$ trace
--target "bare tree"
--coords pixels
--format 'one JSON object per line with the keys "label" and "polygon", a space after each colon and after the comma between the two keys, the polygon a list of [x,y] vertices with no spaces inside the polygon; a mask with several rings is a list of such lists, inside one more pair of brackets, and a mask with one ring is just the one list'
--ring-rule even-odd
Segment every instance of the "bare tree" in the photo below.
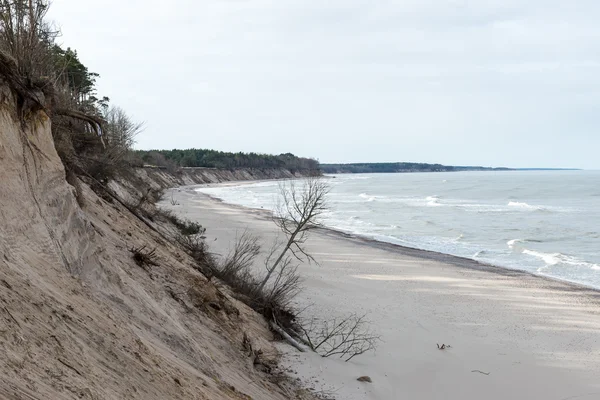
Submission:
{"label": "bare tree", "polygon": [[42,77],[49,78],[48,74],[53,70],[50,48],[58,34],[58,30],[53,29],[43,20],[49,8],[49,2],[45,0],[0,0],[0,48],[14,59],[19,74],[26,80],[34,80]]}
{"label": "bare tree", "polygon": [[131,149],[135,142],[135,138],[143,129],[145,123],[137,123],[132,121],[132,120],[123,109],[117,106],[111,106],[105,110],[104,114],[105,126],[104,133],[108,146],[115,147],[122,149]]}
{"label": "bare tree", "polygon": [[251,278],[250,272],[255,259],[260,253],[260,248],[259,239],[245,230],[236,239],[234,247],[227,256],[219,267],[219,278],[220,278],[226,281],[237,280],[241,278]]}
{"label": "bare tree", "polygon": [[328,184],[319,178],[309,178],[302,181],[291,181],[280,185],[281,201],[275,212],[274,221],[285,235],[285,240],[276,240],[266,255],[265,260],[267,274],[260,282],[252,272],[254,263],[261,251],[259,239],[246,231],[237,237],[234,248],[214,270],[214,275],[230,285],[238,293],[244,295],[240,299],[265,316],[269,321],[271,328],[290,344],[300,351],[306,351],[305,346],[324,357],[336,356],[348,361],[357,356],[375,349],[380,338],[370,330],[366,317],[353,314],[341,319],[337,318],[321,321],[314,318],[302,327],[296,319],[297,313],[291,303],[300,290],[301,279],[297,270],[297,261],[315,261],[304,247],[310,230],[320,226],[319,218],[326,210],[325,197],[329,190]]}
{"label": "bare tree", "polygon": [[278,246],[274,246],[268,256],[265,264],[267,273],[260,285],[258,290],[262,290],[275,272],[279,270],[278,277],[282,277],[292,264],[294,258],[299,261],[315,261],[313,257],[307,252],[304,246],[310,230],[320,226],[319,218],[326,210],[326,196],[329,191],[329,185],[320,177],[310,177],[301,181],[300,186],[296,180],[280,184],[280,193],[281,199],[274,215],[274,221],[286,237],[282,248],[279,251]]}
{"label": "bare tree", "polygon": [[370,330],[369,323],[366,319],[366,315],[352,314],[341,319],[337,318],[330,320],[324,320],[320,321],[313,319],[306,326],[300,326],[305,335],[301,340],[314,351],[324,357],[337,356],[347,362],[356,356],[360,355],[375,349],[380,340],[380,336],[375,334]]}

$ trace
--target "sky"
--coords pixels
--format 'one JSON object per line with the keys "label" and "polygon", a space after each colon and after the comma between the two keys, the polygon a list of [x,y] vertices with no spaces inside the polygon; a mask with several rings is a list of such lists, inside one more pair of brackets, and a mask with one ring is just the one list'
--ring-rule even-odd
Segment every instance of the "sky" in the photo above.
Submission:
{"label": "sky", "polygon": [[600,170],[600,0],[168,0],[54,0],[48,17],[61,28],[60,44],[76,49],[83,63],[99,75],[98,94],[110,97],[112,103],[125,109],[136,121],[146,122],[136,147],[141,149],[204,148],[277,154],[288,152],[326,162],[382,162],[405,161],[466,165],[525,167],[573,167]]}

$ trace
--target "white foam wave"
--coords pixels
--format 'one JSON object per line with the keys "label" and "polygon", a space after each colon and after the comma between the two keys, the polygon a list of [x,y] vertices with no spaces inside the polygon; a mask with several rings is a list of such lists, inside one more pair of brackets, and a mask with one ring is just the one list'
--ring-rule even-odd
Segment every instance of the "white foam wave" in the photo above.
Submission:
{"label": "white foam wave", "polygon": [[526,249],[525,250],[524,248],[523,253],[543,260],[547,265],[555,265],[560,263],[561,261],[560,257],[562,253],[544,253]]}
{"label": "white foam wave", "polygon": [[537,210],[539,211],[546,210],[546,207],[543,206],[531,205],[527,203],[523,202],[513,201],[508,202],[508,207],[531,210]]}
{"label": "white foam wave", "polygon": [[508,241],[507,242],[508,247],[512,250],[515,250],[515,248],[517,245],[517,243],[522,243],[525,241],[521,239],[513,239]]}
{"label": "white foam wave", "polygon": [[543,260],[547,266],[552,266],[560,264],[583,267],[589,268],[595,270],[600,270],[600,265],[585,261],[571,256],[565,255],[561,253],[545,253],[527,249],[523,249],[523,253],[537,258]]}
{"label": "white foam wave", "polygon": [[366,199],[367,202],[370,202],[375,201],[376,197],[375,196],[371,196],[366,193],[362,193],[358,196],[364,199]]}
{"label": "white foam wave", "polygon": [[435,195],[433,196],[428,196],[424,199],[427,201],[427,206],[433,207],[437,207],[442,205],[439,202],[439,197]]}

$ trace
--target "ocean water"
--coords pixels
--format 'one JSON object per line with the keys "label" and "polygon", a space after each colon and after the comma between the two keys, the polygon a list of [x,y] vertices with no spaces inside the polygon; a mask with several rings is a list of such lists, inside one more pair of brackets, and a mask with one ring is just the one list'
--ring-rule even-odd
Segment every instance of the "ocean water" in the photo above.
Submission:
{"label": "ocean water", "polygon": [[[503,267],[521,270],[600,288],[600,171],[511,171],[507,172],[482,172],[338,175],[330,177],[331,191],[328,197],[329,210],[322,220],[326,226],[377,240],[464,257]],[[219,198],[226,202],[248,207],[270,209],[277,203],[278,183],[274,181],[242,186],[204,188],[197,190]]]}

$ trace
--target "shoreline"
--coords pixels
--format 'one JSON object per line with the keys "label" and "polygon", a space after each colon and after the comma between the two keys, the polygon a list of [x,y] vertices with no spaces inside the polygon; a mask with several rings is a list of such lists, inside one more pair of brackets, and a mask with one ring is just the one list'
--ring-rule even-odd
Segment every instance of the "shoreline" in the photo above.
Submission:
{"label": "shoreline", "polygon": [[[398,252],[403,255],[448,263],[460,268],[466,268],[493,273],[504,276],[517,276],[522,275],[568,286],[570,291],[585,292],[592,296],[597,296],[600,301],[600,288],[593,287],[582,283],[535,273],[529,271],[483,262],[470,258],[429,250],[421,249],[375,239],[367,236],[348,232],[329,227],[318,227],[315,231],[365,243],[374,247]],[[196,194],[208,197],[212,200],[242,211],[259,215],[270,220],[271,212],[267,210],[243,206],[226,202],[219,198],[205,193],[197,192],[193,189],[205,187],[226,187],[247,185],[270,181],[268,180],[258,180],[256,181],[240,181],[193,185],[180,187],[176,189],[192,191]]]}
{"label": "shoreline", "polygon": [[[372,330],[383,338],[376,352],[364,354],[347,363],[337,359],[323,358],[313,353],[300,353],[285,344],[277,345],[282,353],[281,367],[304,385],[345,400],[391,400],[399,398],[463,400],[504,400],[510,398],[557,399],[574,398],[591,400],[600,395],[600,340],[600,298],[594,289],[521,271],[490,266],[471,260],[353,236],[329,229],[319,229],[310,236],[307,245],[320,264],[301,264],[298,270],[304,281],[304,289],[294,302],[297,309],[306,309],[300,317],[323,319],[341,318],[352,313],[367,316]],[[181,187],[175,194],[180,205],[172,206],[165,200],[161,205],[206,227],[207,242],[218,256],[227,253],[239,232],[247,230],[269,244],[276,236],[277,230],[270,219],[270,211],[228,204],[193,189],[202,186]],[[357,378],[364,375],[371,377],[373,384],[357,382]],[[441,352],[436,345],[451,345]],[[255,264],[262,271],[260,258]]]}

